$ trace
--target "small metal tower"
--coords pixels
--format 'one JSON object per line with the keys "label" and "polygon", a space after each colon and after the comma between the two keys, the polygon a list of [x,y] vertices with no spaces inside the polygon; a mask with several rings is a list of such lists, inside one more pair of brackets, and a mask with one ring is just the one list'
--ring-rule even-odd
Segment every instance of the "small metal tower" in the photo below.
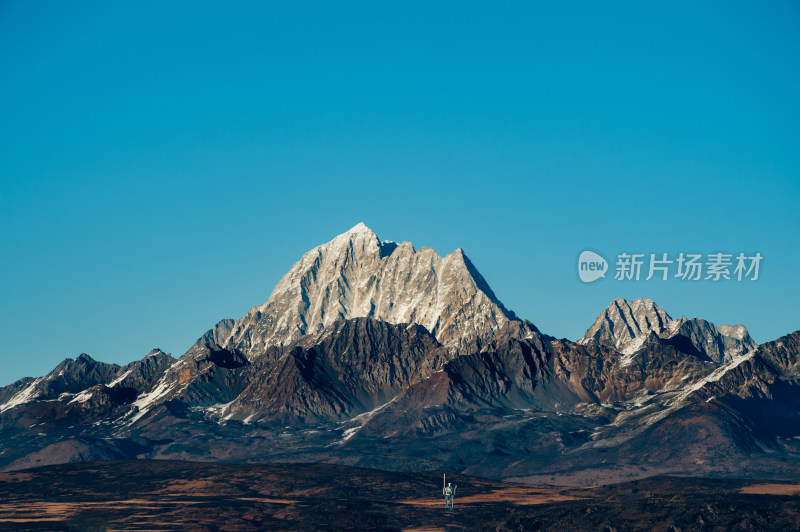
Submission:
{"label": "small metal tower", "polygon": [[445,498],[445,509],[453,509],[453,501],[457,487],[458,486],[452,486],[452,484],[446,482],[446,473],[443,476],[443,494]]}

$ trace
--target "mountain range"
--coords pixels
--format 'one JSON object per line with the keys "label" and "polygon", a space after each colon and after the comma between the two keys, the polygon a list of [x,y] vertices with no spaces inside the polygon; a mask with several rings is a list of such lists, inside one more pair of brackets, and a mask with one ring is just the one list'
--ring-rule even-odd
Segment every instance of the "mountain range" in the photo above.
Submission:
{"label": "mountain range", "polygon": [[11,470],[60,463],[113,458],[146,458],[258,462],[296,461],[337,463],[400,471],[442,469],[491,478],[567,484],[596,484],[661,474],[800,479],[800,330],[758,346],[743,325],[715,325],[701,318],[673,318],[650,299],[611,301],[578,342],[554,338],[505,308],[461,248],[441,258],[433,249],[381,240],[362,223],[306,253],[278,283],[266,303],[253,307],[242,319],[222,319],[178,359],[157,349],[125,366],[99,362],[84,354],[65,361],[44,377],[22,379],[0,389],[0,469]]}

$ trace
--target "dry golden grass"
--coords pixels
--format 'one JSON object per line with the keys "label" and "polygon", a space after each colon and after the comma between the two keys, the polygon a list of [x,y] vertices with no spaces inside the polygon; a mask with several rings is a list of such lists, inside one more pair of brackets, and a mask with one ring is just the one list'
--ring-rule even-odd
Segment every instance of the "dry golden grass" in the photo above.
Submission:
{"label": "dry golden grass", "polygon": [[741,488],[740,492],[744,494],[773,495],[786,495],[791,496],[800,495],[800,484],[767,483],[762,483],[760,484],[755,484]]}
{"label": "dry golden grass", "polygon": [[[532,505],[566,501],[579,500],[578,497],[562,494],[560,489],[525,488],[520,486],[500,489],[485,493],[455,498],[455,505],[463,505],[504,502],[516,505]],[[444,507],[444,498],[413,499],[398,501],[403,504],[425,507]]]}

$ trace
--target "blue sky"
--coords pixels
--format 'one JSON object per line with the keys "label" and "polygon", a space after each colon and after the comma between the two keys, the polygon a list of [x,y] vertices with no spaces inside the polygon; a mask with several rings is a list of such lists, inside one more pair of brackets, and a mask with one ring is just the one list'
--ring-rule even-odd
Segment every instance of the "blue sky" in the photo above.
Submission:
{"label": "blue sky", "polygon": [[[552,335],[577,339],[612,298],[651,297],[671,314],[747,325],[756,341],[766,341],[800,328],[798,266],[800,175],[800,5],[796,2],[521,2],[489,3],[119,2],[44,3],[7,0],[0,4],[0,309],[0,384],[48,371],[61,360],[85,352],[103,361],[127,363],[157,346],[178,356],[221,317],[242,317],[251,306],[265,302],[280,277],[307,250],[363,221],[383,239],[406,240],[447,253],[461,246],[507,306]],[[583,249],[594,249],[612,262],[620,251],[761,253],[764,257],[757,282],[614,281],[611,277],[589,284],[579,282],[575,262]]]}

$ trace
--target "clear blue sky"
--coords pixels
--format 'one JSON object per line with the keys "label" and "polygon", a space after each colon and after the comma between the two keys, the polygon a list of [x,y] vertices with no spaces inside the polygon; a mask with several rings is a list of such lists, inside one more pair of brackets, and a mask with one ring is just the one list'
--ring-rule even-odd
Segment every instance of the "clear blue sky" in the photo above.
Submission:
{"label": "clear blue sky", "polygon": [[[49,371],[59,360],[85,352],[100,360],[123,363],[142,357],[154,346],[179,355],[220,318],[243,316],[252,305],[263,303],[281,276],[305,251],[363,221],[383,238],[434,247],[442,254],[462,246],[505,304],[552,335],[577,339],[612,298],[651,297],[673,316],[703,317],[717,323],[744,323],[760,343],[799,329],[800,71],[800,5],[797,1],[741,2],[397,2],[332,3],[274,2],[40,2],[0,1],[0,333],[0,384]],[[613,259],[616,252],[759,252],[765,257],[756,283],[619,282],[609,278],[587,285],[578,280],[575,261],[585,247]]]}

